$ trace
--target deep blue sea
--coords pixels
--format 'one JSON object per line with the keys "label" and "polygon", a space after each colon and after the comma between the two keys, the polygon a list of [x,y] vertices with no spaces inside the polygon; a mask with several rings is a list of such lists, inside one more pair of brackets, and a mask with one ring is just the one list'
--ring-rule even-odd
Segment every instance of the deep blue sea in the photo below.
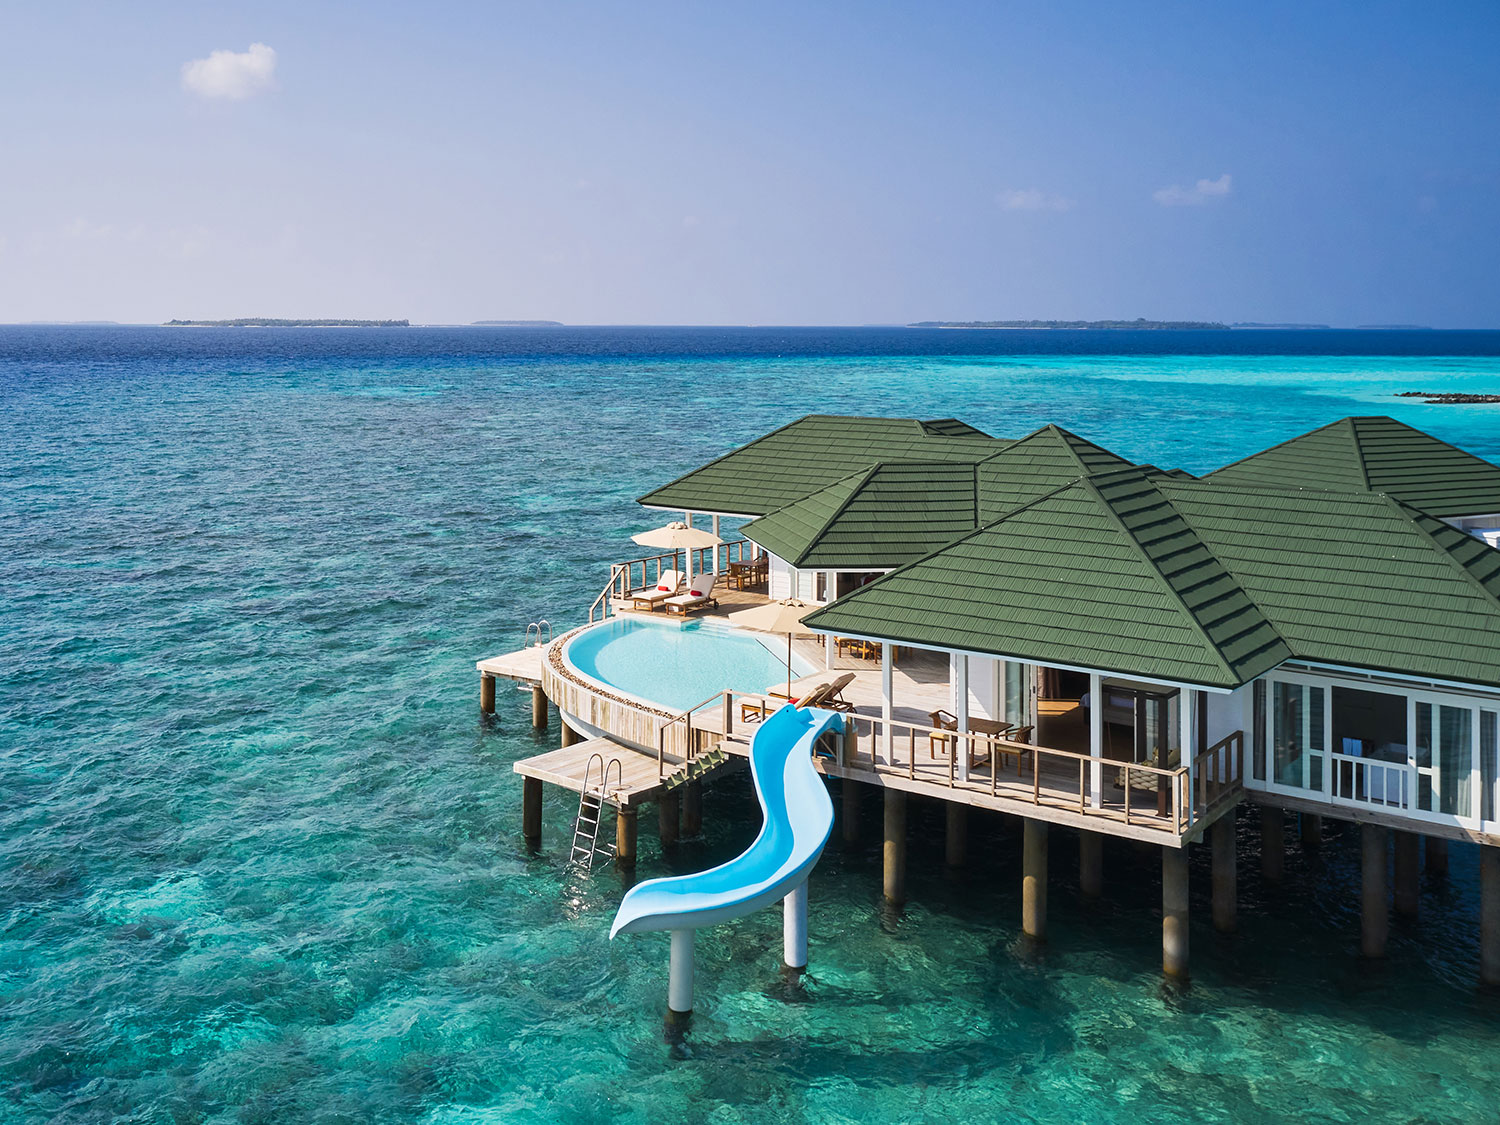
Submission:
{"label": "deep blue sea", "polygon": [[[1450,878],[1425,884],[1418,923],[1395,923],[1388,961],[1372,968],[1358,960],[1358,838],[1332,828],[1320,852],[1291,851],[1285,888],[1261,886],[1250,817],[1241,818],[1241,932],[1226,939],[1209,927],[1207,854],[1194,855],[1193,985],[1168,989],[1160,977],[1158,853],[1112,845],[1103,904],[1078,901],[1074,841],[1053,833],[1050,944],[1038,954],[1019,941],[1019,827],[996,816],[975,821],[967,875],[944,877],[941,809],[913,803],[910,904],[899,918],[881,911],[878,833],[854,850],[831,845],[811,884],[811,977],[799,992],[779,982],[780,914],[774,910],[700,935],[696,1022],[684,1045],[665,1044],[666,935],[607,939],[621,876],[565,871],[573,804],[549,789],[541,854],[524,849],[514,761],[555,743],[529,728],[529,696],[504,689],[493,721],[479,715],[474,659],[519,646],[528,621],[576,624],[634,533],[658,521],[632,498],[739,443],[810,411],[960,418],[1002,436],[1057,422],[1135,459],[1201,472],[1346,414],[1388,413],[1500,460],[1500,407],[1428,406],[1392,396],[1401,389],[1500,391],[1500,333],[1057,333],[873,329],[200,329],[0,327],[0,1120],[174,1122],[738,1122],[742,1121],[1483,1122],[1500,1117],[1500,998],[1477,991],[1477,855],[1455,846]],[[740,850],[759,827],[743,776],[708,790],[705,835],[664,851],[643,827],[639,877],[698,869]]]}

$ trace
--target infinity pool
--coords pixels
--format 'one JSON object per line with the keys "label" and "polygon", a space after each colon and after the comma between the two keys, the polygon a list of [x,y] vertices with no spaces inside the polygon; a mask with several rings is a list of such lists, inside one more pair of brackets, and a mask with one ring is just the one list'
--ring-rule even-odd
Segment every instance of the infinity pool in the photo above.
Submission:
{"label": "infinity pool", "polygon": [[[686,709],[725,689],[758,692],[787,680],[786,637],[756,633],[709,621],[699,620],[681,622],[622,616],[582,633],[569,643],[565,658],[580,673],[633,696],[677,710]],[[793,653],[792,677],[801,677],[815,670],[806,660]]]}

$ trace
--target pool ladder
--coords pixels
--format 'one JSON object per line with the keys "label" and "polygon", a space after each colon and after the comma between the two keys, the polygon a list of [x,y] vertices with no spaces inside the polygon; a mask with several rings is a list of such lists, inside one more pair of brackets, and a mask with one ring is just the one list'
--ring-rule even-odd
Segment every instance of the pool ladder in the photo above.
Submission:
{"label": "pool ladder", "polygon": [[[615,857],[615,843],[607,839],[601,846],[598,839],[603,805],[610,791],[610,778],[614,778],[616,790],[623,787],[622,766],[618,758],[612,758],[606,763],[601,753],[594,753],[586,764],[581,791],[572,849],[568,862],[590,872],[596,857],[602,855],[606,863]],[[590,787],[597,762],[599,777],[597,789]]]}
{"label": "pool ladder", "polygon": [[[545,618],[540,621],[531,623],[527,626],[523,643],[523,647],[539,646],[550,643],[552,639],[552,630],[550,624]],[[536,641],[532,640],[534,634]]]}

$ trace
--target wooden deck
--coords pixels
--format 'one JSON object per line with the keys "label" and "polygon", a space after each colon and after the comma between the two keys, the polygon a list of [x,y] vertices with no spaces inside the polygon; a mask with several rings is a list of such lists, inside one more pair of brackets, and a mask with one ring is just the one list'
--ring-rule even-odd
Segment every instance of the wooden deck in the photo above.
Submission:
{"label": "wooden deck", "polygon": [[541,668],[546,646],[533,645],[523,649],[476,661],[476,668],[481,675],[509,679],[537,686],[541,681]]}
{"label": "wooden deck", "polygon": [[[515,773],[561,787],[575,793],[581,793],[587,764],[595,754],[601,755],[606,763],[618,760],[621,768],[621,784],[617,787],[612,786],[606,803],[618,808],[632,808],[655,799],[664,787],[659,775],[657,759],[607,738],[595,738],[516,762],[513,767]],[[598,782],[597,764],[591,783]]]}

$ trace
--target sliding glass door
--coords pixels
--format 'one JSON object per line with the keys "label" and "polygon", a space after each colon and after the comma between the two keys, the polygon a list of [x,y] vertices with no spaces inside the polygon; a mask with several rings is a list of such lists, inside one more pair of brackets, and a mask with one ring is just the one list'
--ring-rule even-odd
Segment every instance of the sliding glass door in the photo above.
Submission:
{"label": "sliding glass door", "polygon": [[1277,679],[1272,681],[1272,703],[1269,716],[1271,729],[1268,741],[1272,752],[1271,787],[1301,792],[1323,793],[1328,736],[1326,690],[1321,685]]}

